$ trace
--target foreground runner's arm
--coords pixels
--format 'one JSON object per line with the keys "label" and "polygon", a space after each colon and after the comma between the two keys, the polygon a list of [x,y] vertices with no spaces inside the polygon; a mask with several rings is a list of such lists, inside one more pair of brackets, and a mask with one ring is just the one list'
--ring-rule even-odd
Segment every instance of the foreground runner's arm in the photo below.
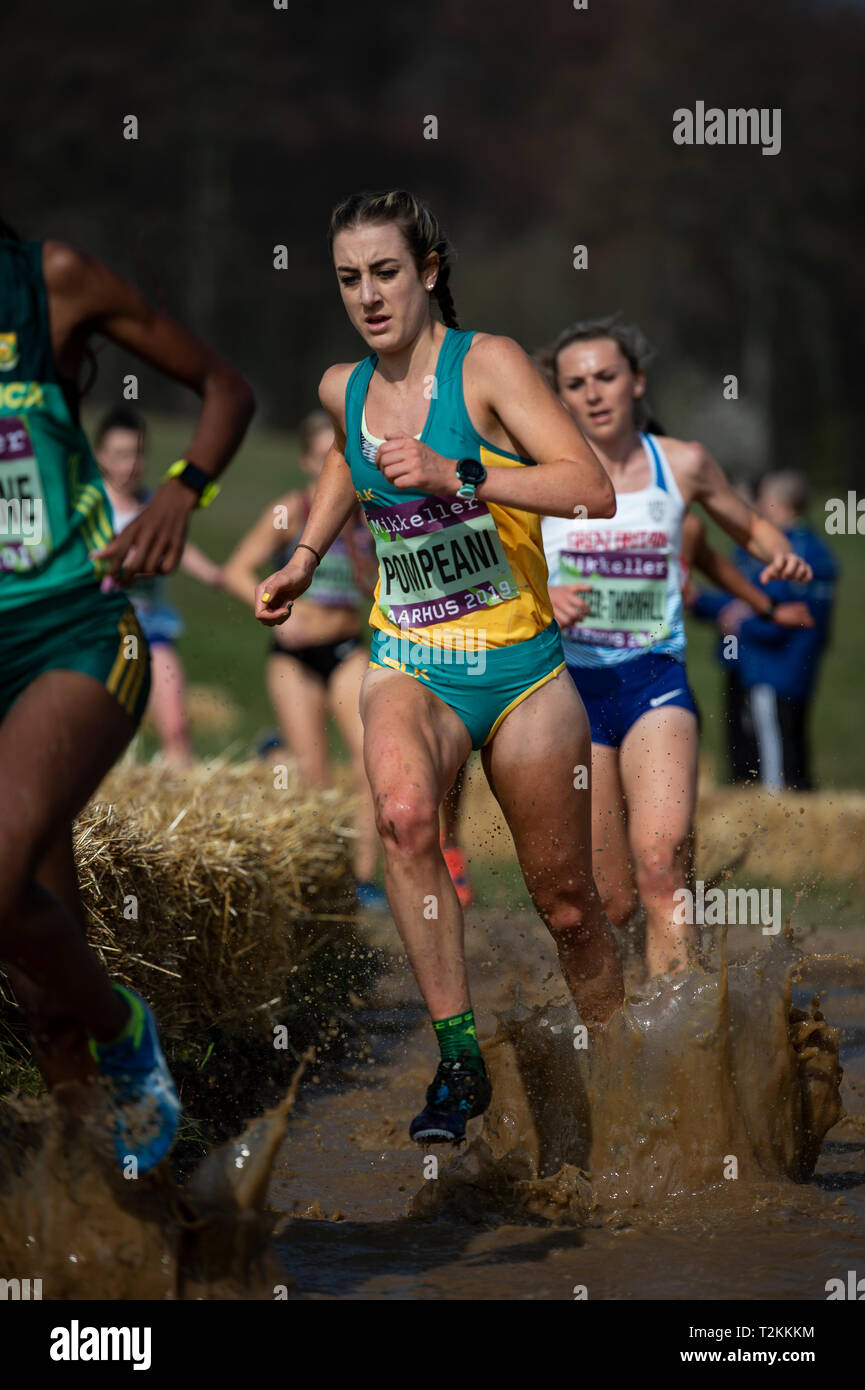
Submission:
{"label": "foreground runner's arm", "polygon": [[257,586],[255,594],[255,617],[266,626],[278,626],[290,616],[292,601],[308,588],[320,558],[328,550],[349,519],[357,504],[357,498],[344,452],[346,445],[344,414],[345,388],[353,366],[341,364],[329,369],[321,380],[319,391],[321,403],[333,422],[334,442],[327,456],[317,483],[308,518],[295,553],[284,568],[271,575]]}
{"label": "foreground runner's arm", "polygon": [[732,538],[755,558],[766,563],[760,574],[760,582],[765,585],[774,579],[808,583],[813,576],[811,567],[795,553],[789,540],[780,530],[750,507],[734,490],[719,465],[701,444],[684,445],[679,456],[679,466],[687,491],[686,502],[699,501],[706,511]]}
{"label": "foreground runner's arm", "polygon": [[[136,288],[95,258],[62,242],[46,241],[43,254],[43,272],[51,306],[52,339],[59,372],[74,380],[90,335],[100,333],[167,376],[189,387],[203,399],[199,420],[186,458],[212,479],[220,475],[239,446],[254,411],[254,395],[248,382],[236,368],[163,312],[152,307]],[[114,579],[169,573],[176,568],[182,556],[189,516],[199,500],[190,488],[174,478],[164,483],[141,512],[111,543],[94,554],[110,561],[107,574]]]}
{"label": "foreground runner's arm", "polygon": [[[605,470],[565,407],[556,397],[533,362],[512,339],[490,335],[477,335],[466,357],[463,394],[481,433],[495,447],[495,434],[504,432],[519,444],[519,451],[541,466],[533,467],[490,466],[475,495],[481,501],[551,516],[614,517],[616,510],[615,492]],[[457,459],[447,459],[412,437],[401,435],[389,437],[378,451],[377,464],[382,473],[397,487],[454,496],[461,485],[456,473]]]}

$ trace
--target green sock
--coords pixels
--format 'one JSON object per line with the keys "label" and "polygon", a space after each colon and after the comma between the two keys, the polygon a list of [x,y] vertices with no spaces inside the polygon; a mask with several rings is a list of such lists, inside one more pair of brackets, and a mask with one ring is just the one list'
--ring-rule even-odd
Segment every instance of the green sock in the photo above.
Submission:
{"label": "green sock", "polygon": [[433,1021],[442,1060],[451,1060],[459,1058],[471,1067],[479,1070],[483,1065],[482,1054],[478,1043],[473,1011],[472,1009],[448,1018]]}
{"label": "green sock", "polygon": [[112,988],[125,999],[129,1007],[129,1017],[118,1035],[107,1043],[99,1044],[94,1039],[90,1038],[90,1052],[98,1060],[99,1051],[114,1046],[128,1038],[132,1038],[137,1047],[140,1043],[144,1025],[144,1012],[138,997],[121,985],[113,983]]}

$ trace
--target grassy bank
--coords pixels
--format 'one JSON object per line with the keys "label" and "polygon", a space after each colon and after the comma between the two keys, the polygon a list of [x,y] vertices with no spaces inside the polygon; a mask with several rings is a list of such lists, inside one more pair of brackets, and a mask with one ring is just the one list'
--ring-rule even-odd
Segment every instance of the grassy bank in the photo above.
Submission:
{"label": "grassy bank", "polygon": [[[187,630],[179,645],[191,681],[224,689],[238,709],[238,718],[231,731],[199,728],[194,737],[200,755],[246,756],[260,734],[273,725],[263,681],[263,667],[269,636],[237,602],[208,591],[181,574],[170,581],[171,595],[183,612]],[[843,568],[833,639],[824,663],[813,716],[816,779],[821,787],[865,787],[865,741],[860,735],[861,673],[865,665],[865,631],[859,615],[859,597],[865,590],[865,540],[859,536],[826,538]],[[222,494],[210,508],[194,516],[192,536],[216,561],[222,561],[271,499],[299,482],[296,440],[292,436],[255,429],[225,478]],[[703,716],[702,751],[723,770],[724,742],[721,718],[721,671],[714,657],[716,635],[712,626],[689,621],[689,671]],[[155,483],[164,467],[188,447],[188,425],[174,419],[152,419],[151,476]],[[154,748],[149,734],[142,745],[146,753]],[[814,525],[822,528],[822,517],[815,511]]]}

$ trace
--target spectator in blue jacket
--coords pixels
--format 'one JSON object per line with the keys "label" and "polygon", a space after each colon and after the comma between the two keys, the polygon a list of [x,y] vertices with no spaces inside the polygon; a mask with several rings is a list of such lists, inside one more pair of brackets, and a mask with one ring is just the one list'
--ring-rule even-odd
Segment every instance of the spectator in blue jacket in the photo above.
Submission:
{"label": "spectator in blue jacket", "polygon": [[[787,534],[796,553],[809,562],[815,575],[810,583],[771,582],[766,589],[775,606],[803,600],[811,615],[813,626],[790,628],[758,615],[746,604],[725,594],[703,592],[694,605],[695,616],[714,619],[724,635],[737,637],[738,650],[735,659],[730,659],[729,645],[722,642],[720,652],[727,675],[726,702],[732,781],[745,781],[756,777],[765,787],[813,790],[808,720],[821,660],[829,639],[835,587],[839,572],[837,562],[823,540],[804,521],[808,500],[808,480],[791,470],[766,474],[757,490],[757,509]],[[737,550],[733,559],[742,572],[756,584],[760,565],[742,550]]]}

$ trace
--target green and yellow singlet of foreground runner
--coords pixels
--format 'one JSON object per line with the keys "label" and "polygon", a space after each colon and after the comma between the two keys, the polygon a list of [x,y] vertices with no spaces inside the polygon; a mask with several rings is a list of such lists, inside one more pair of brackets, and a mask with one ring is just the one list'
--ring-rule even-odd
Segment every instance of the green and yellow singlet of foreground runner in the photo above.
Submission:
{"label": "green and yellow singlet of foreground runner", "polygon": [[20,243],[0,237],[0,499],[0,719],[22,691],[43,671],[63,669],[80,671],[101,681],[137,724],[146,706],[150,680],[147,648],[129,600],[122,591],[103,594],[99,586],[108,564],[91,554],[113,540],[110,510],[98,468],[77,416],[77,401],[56,372],[52,348],[40,241]]}
{"label": "green and yellow singlet of foreground runner", "polygon": [[[374,354],[356,366],[346,389],[346,459],[376,545],[380,573],[369,621],[374,630],[370,661],[415,676],[456,712],[470,731],[475,749],[488,743],[509,711],[564,668],[564,656],[549,597],[539,515],[475,499],[429,494],[396,487],[378,470],[374,459],[384,441],[371,436],[365,425],[365,398],[377,359]],[[462,386],[463,363],[475,334],[446,328],[435,369],[436,388],[419,442],[448,457],[477,457],[484,466],[534,466],[534,461],[502,450],[481,438],[468,416]]]}
{"label": "green and yellow singlet of foreground runner", "polygon": [[[137,1177],[157,1165],[170,1149],[179,1121],[180,1101],[163,1056],[153,1015],[145,1001],[111,981],[87,939],[72,842],[72,822],[128,744],[148,699],[148,647],[121,583],[172,571],[182,555],[190,513],[238,446],[252,412],[252,391],[237,371],[93,257],[57,241],[21,242],[6,224],[0,224],[0,961],[28,1023],[35,1058],[49,1087],[77,1109],[108,1106],[107,1122],[117,1163]],[[107,496],[79,419],[78,374],[97,332],[202,396],[192,459],[179,460],[152,500],[119,536],[113,535]],[[98,1076],[101,1086],[85,1091]]]}

